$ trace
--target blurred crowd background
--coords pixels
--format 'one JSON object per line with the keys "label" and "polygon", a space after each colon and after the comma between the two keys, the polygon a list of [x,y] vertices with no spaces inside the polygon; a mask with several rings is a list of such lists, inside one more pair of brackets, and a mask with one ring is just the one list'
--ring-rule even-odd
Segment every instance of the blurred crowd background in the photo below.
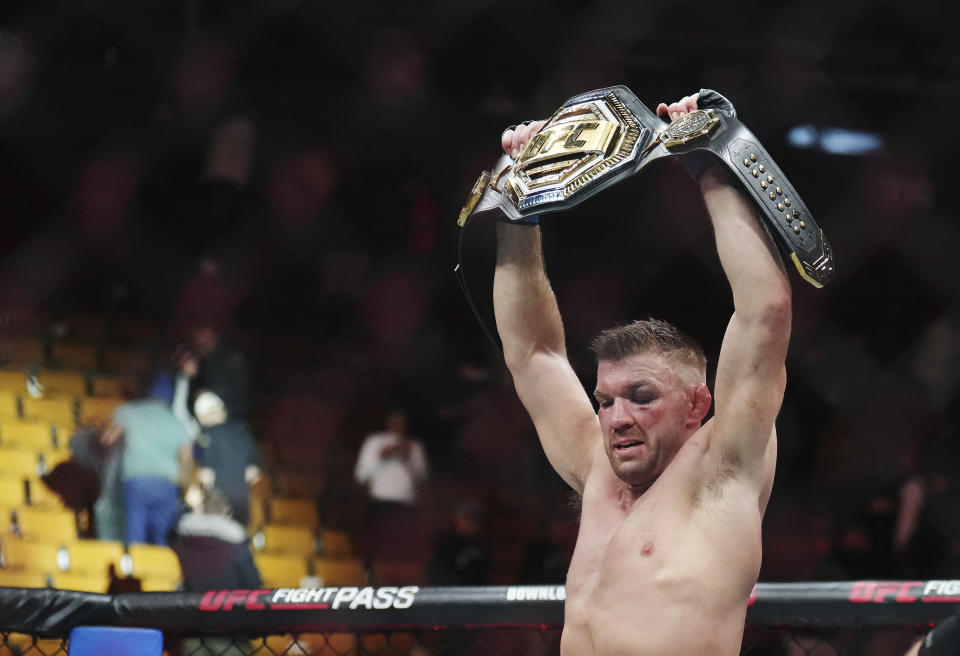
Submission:
{"label": "blurred crowd background", "polygon": [[[563,484],[549,468],[495,348],[486,341],[455,282],[456,215],[479,172],[495,162],[504,126],[548,115],[569,96],[593,88],[625,83],[652,108],[708,86],[724,93],[794,182],[833,245],[839,277],[828,289],[814,290],[793,273],[795,309],[777,479],[765,522],[763,580],[960,577],[960,285],[960,222],[951,189],[958,165],[960,64],[952,21],[931,5],[878,0],[721,6],[715,3],[542,0],[448,2],[260,0],[229,2],[186,0],[32,2],[9,0],[0,9],[0,332],[10,344],[39,339],[43,350],[31,365],[56,370],[71,345],[88,345],[96,356],[78,370],[145,383],[181,372],[185,352],[202,352],[197,330],[206,329],[242,358],[249,380],[241,416],[256,441],[269,494],[311,499],[322,526],[347,534],[368,558],[385,550],[403,553],[409,567],[381,576],[444,583],[561,582],[577,522]],[[600,329],[634,318],[661,316],[700,339],[714,363],[732,307],[702,203],[682,168],[667,160],[566,214],[542,220],[548,268],[566,321],[569,355],[588,390],[596,373],[585,342]],[[429,465],[417,476],[412,515],[385,513],[354,473],[364,439],[392,425],[400,408]],[[490,225],[479,221],[467,232],[464,263],[473,294],[488,319],[493,247]],[[140,354],[134,367],[108,359],[115,348]],[[12,350],[6,368],[19,372],[23,359]]]}

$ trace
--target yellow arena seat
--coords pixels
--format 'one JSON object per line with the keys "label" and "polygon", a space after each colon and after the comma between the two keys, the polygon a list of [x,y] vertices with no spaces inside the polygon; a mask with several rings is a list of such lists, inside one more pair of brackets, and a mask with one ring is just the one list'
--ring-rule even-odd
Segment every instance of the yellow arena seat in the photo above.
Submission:
{"label": "yellow arena seat", "polygon": [[134,577],[143,579],[179,580],[181,576],[180,564],[176,553],[170,548],[165,546],[144,544],[131,544],[128,549],[131,560],[132,569],[131,573]]}
{"label": "yellow arena seat", "polygon": [[355,558],[323,558],[319,557],[312,560],[314,574],[321,580],[323,586],[363,586],[366,580],[366,574],[362,561]]}
{"label": "yellow arena seat", "polygon": [[45,509],[54,509],[61,510],[66,509],[62,501],[61,497],[44,484],[40,477],[35,476],[31,476],[26,478],[29,502],[29,506]]}
{"label": "yellow arena seat", "polygon": [[323,529],[320,534],[320,552],[326,557],[347,557],[353,555],[353,550],[351,538],[346,532],[329,529]]}
{"label": "yellow arena seat", "polygon": [[160,592],[177,591],[180,587],[180,580],[158,577],[146,577],[141,580],[141,589],[145,592]]}
{"label": "yellow arena seat", "polygon": [[53,431],[50,423],[19,420],[15,421],[7,421],[0,423],[0,446],[14,445],[20,448],[29,448],[35,450],[46,450],[54,448]]}
{"label": "yellow arena seat", "polygon": [[300,580],[308,574],[306,559],[300,556],[289,554],[278,554],[254,553],[254,560],[265,587],[271,588],[282,587],[295,587],[299,585]]}
{"label": "yellow arena seat", "polygon": [[66,427],[71,427],[75,425],[75,400],[71,397],[51,397],[39,399],[24,397],[22,401],[23,407],[23,415],[25,419],[44,421]]}
{"label": "yellow arena seat", "polygon": [[6,535],[0,542],[0,551],[3,555],[4,566],[48,574],[60,572],[66,566],[67,562],[63,557],[57,559],[63,545],[52,542],[39,542]]}
{"label": "yellow arena seat", "polygon": [[16,370],[0,370],[0,389],[12,392],[19,395],[26,393],[26,376],[24,371]]}
{"label": "yellow arena seat", "polygon": [[78,540],[67,545],[67,550],[69,557],[69,571],[73,573],[85,573],[95,575],[106,575],[110,565],[114,565],[115,571],[119,576],[122,569],[121,562],[124,554],[123,543],[118,541],[82,540]]}
{"label": "yellow arena seat", "polygon": [[93,396],[98,397],[119,397],[123,396],[125,386],[127,385],[124,378],[115,376],[103,375],[95,375],[91,381],[91,387]]}
{"label": "yellow arena seat", "polygon": [[0,498],[0,539],[2,539],[3,535],[10,533],[11,521],[11,514],[20,506],[14,506],[7,503],[4,499]]}
{"label": "yellow arena seat", "polygon": [[87,573],[81,573],[65,572],[52,575],[51,579],[52,587],[65,590],[72,590],[95,593],[106,593],[109,586],[110,580],[106,574],[98,575]]}
{"label": "yellow arena seat", "polygon": [[34,571],[10,570],[0,569],[0,587],[14,587],[37,588],[43,588],[47,587],[47,577],[42,573]]}
{"label": "yellow arena seat", "polygon": [[145,373],[150,371],[152,367],[151,358],[148,351],[139,349],[121,348],[107,348],[104,354],[104,366],[108,371],[122,373]]}
{"label": "yellow arena seat", "polygon": [[267,524],[263,529],[266,551],[281,553],[289,553],[303,555],[312,555],[315,551],[315,540],[313,531],[309,527],[299,526]]}
{"label": "yellow arena seat", "polygon": [[17,518],[23,537],[30,540],[47,541],[62,543],[77,541],[77,527],[75,514],[71,511],[63,509],[52,509],[27,506],[17,510]]}
{"label": "yellow arena seat", "polygon": [[41,467],[38,452],[31,449],[12,448],[0,448],[0,473],[19,476],[23,477],[39,475]]}
{"label": "yellow arena seat", "polygon": [[315,502],[305,499],[272,498],[269,503],[269,516],[272,523],[301,525],[314,529],[320,524]]}
{"label": "yellow arena seat", "polygon": [[99,425],[110,418],[114,409],[125,401],[123,398],[115,397],[98,397],[94,398],[85,398],[81,400],[80,413],[80,424],[86,424]]}
{"label": "yellow arena seat", "polygon": [[0,421],[13,420],[19,418],[19,394],[13,391],[5,389],[0,389]]}
{"label": "yellow arena seat", "polygon": [[43,342],[39,338],[21,335],[21,336],[6,335],[0,338],[0,360],[10,365],[18,365],[39,364],[43,362],[45,358]]}
{"label": "yellow arena seat", "polygon": [[87,380],[84,374],[74,371],[44,371],[37,375],[37,380],[43,387],[45,395],[85,396],[87,393]]}
{"label": "yellow arena seat", "polygon": [[52,345],[51,350],[52,360],[61,367],[80,370],[89,370],[96,369],[98,365],[97,348],[93,345],[85,343],[57,342]]}
{"label": "yellow arena seat", "polygon": [[[5,507],[16,507],[26,505],[26,485],[23,477],[15,475],[0,475],[0,503]],[[2,451],[0,451],[0,457],[2,457]]]}
{"label": "yellow arena seat", "polygon": [[38,399],[24,396],[21,402],[23,419],[27,421],[42,422],[73,428],[76,424],[76,402],[74,397],[62,396],[47,397]]}

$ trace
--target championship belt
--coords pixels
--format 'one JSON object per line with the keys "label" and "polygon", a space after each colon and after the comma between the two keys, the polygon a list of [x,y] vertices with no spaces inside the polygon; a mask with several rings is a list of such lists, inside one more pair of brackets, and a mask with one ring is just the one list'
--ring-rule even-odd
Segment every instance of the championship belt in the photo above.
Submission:
{"label": "championship belt", "polygon": [[[529,141],[516,160],[504,154],[491,171],[483,171],[461,212],[458,223],[462,228],[475,215],[496,210],[510,222],[524,223],[527,217],[568,209],[634,174],[653,161],[668,156],[705,153],[726,166],[751,198],[782,252],[792,260],[802,278],[819,289],[835,277],[831,247],[797,192],[756,137],[737,119],[731,103],[715,92],[701,90],[701,108],[669,123],[656,116],[624,85],[584,93],[567,100]],[[725,102],[708,102],[717,97]]]}

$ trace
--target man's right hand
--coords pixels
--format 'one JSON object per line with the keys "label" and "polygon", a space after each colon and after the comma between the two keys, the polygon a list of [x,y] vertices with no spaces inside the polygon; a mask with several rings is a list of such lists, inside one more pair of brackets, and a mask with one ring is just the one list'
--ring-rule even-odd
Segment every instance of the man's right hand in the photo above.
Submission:
{"label": "man's right hand", "polygon": [[529,140],[534,135],[545,125],[546,121],[533,121],[526,124],[521,124],[513,128],[505,130],[501,137],[501,144],[505,153],[514,159],[518,157]]}

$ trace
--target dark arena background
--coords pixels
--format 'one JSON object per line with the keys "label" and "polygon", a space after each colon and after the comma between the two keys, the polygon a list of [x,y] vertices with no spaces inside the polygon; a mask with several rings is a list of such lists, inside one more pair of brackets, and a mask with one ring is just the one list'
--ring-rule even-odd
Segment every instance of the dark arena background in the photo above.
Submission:
{"label": "dark arena background", "polygon": [[[886,1],[729,3],[595,1],[185,0],[5,1],[0,12],[0,655],[146,653],[119,632],[115,646],[79,649],[74,626],[157,629],[167,654],[558,655],[565,576],[578,525],[567,489],[549,467],[496,349],[486,340],[455,279],[459,210],[479,173],[497,159],[504,126],[550,115],[564,100],[582,91],[624,83],[650,108],[706,88],[721,90],[795,184],[833,245],[838,278],[818,291],[791,272],[794,305],[786,397],[778,421],[779,471],[764,522],[762,572],[747,617],[743,654],[899,655],[960,603],[960,218],[956,209],[960,84],[956,13],[947,3]],[[701,198],[681,166],[667,159],[578,207],[543,219],[545,258],[565,321],[570,360],[589,391],[597,373],[586,343],[599,330],[633,318],[662,317],[692,333],[714,364],[732,304]],[[216,580],[217,556],[186,564],[190,545],[150,546],[110,534],[109,505],[127,490],[100,438],[129,401],[149,393],[176,400],[186,361],[223,380],[229,420],[249,441],[249,458],[224,456],[239,472],[244,538],[221,541],[256,569]],[[354,476],[364,438],[385,429],[400,408],[428,463],[414,506],[385,509]],[[463,266],[480,314],[490,321],[494,222],[482,218],[465,235]],[[214,443],[205,429],[192,453],[201,465]]]}

